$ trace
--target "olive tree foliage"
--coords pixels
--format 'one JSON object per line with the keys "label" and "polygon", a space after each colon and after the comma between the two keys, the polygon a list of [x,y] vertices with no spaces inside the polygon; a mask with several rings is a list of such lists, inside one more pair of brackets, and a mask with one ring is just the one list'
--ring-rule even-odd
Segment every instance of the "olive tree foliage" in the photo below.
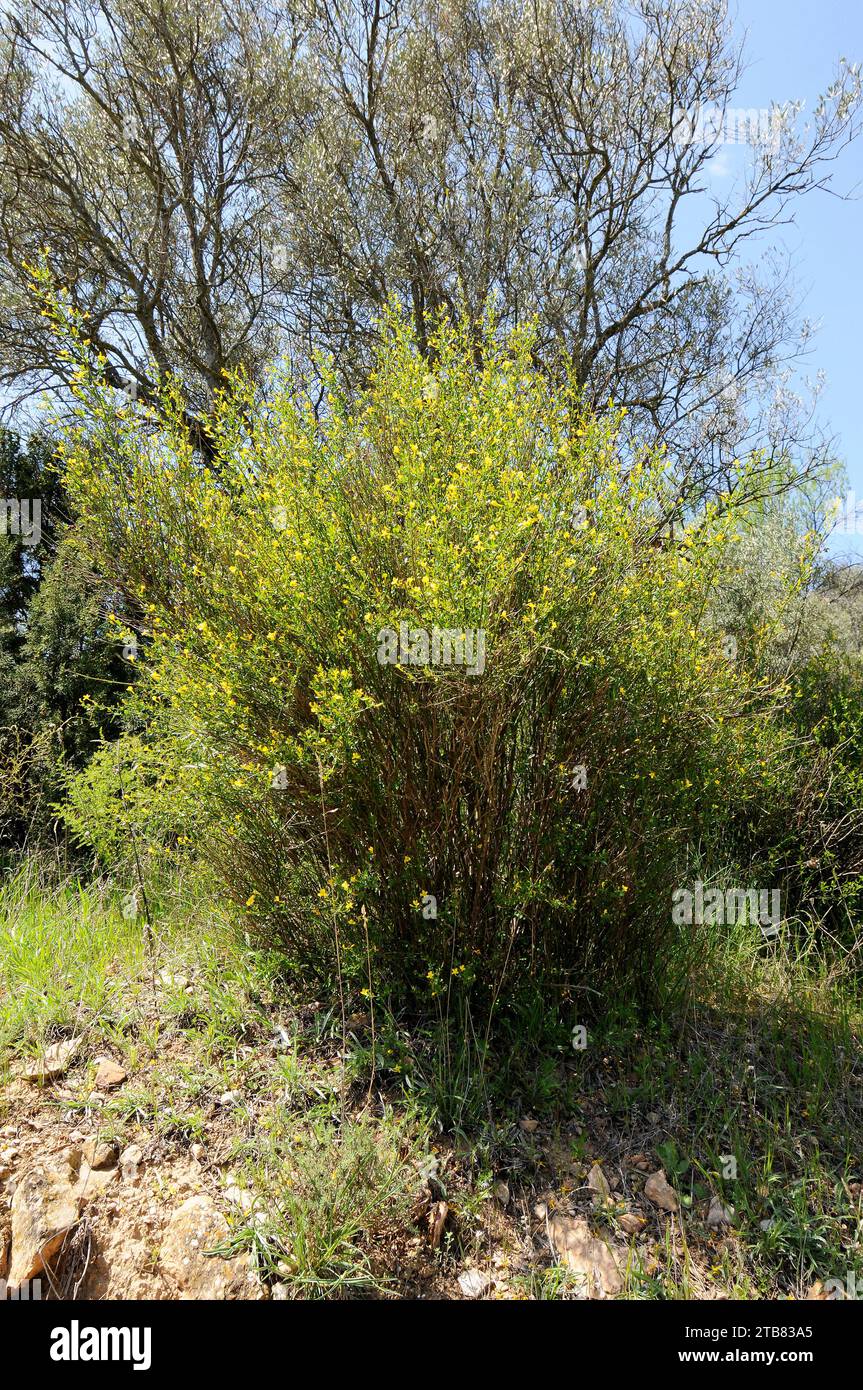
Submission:
{"label": "olive tree foliage", "polygon": [[290,47],[278,5],[232,0],[229,7],[156,0],[24,0],[2,18],[4,66],[0,91],[0,232],[8,280],[0,302],[3,374],[24,393],[31,387],[69,379],[55,342],[28,291],[26,266],[46,253],[53,270],[87,316],[93,351],[103,355],[107,380],[135,400],[150,400],[159,377],[176,374],[185,394],[190,430],[199,444],[207,444],[202,425],[225,370],[243,363],[256,374],[280,348],[279,292],[269,265],[269,207],[274,199],[283,125],[289,120],[285,83]]}
{"label": "olive tree foliage", "polygon": [[[787,93],[762,95],[768,121],[741,119],[733,104],[744,56],[724,0],[273,0],[13,0],[1,22],[4,66],[0,83],[0,232],[9,285],[0,302],[3,375],[27,390],[35,378],[59,380],[65,370],[28,301],[22,263],[42,247],[83,310],[111,381],[146,398],[158,373],[177,372],[187,394],[190,430],[205,445],[202,424],[224,368],[243,363],[258,379],[276,354],[305,362],[317,348],[332,353],[348,387],[363,383],[383,307],[394,297],[410,312],[422,352],[439,312],[478,322],[492,303],[503,327],[538,317],[537,359],[551,371],[568,357],[591,404],[619,401],[638,436],[666,443],[683,507],[735,484],[737,457],[754,446],[765,449],[765,488],[816,469],[828,447],[814,425],[813,399],[797,385],[807,344],[784,258],[765,250],[769,231],[792,216],[797,198],[831,183],[837,157],[857,131],[861,94],[858,70],[842,63],[817,109],[804,113]],[[747,146],[734,154],[735,177],[716,178],[714,159],[729,130]]]}
{"label": "olive tree foliage", "polygon": [[[437,309],[479,318],[490,297],[505,324],[536,314],[541,326],[538,354],[549,365],[568,354],[593,405],[613,397],[630,410],[634,429],[669,446],[685,499],[734,482],[738,454],[760,444],[768,459],[788,462],[789,474],[819,460],[807,401],[795,393],[789,367],[805,348],[806,326],[798,324],[785,261],[751,255],[759,237],[791,214],[796,198],[827,183],[840,148],[856,134],[861,89],[857,70],[841,65],[835,84],[807,121],[794,105],[774,106],[765,92],[768,122],[741,121],[733,105],[743,59],[724,0],[622,4],[612,0],[419,0],[415,5],[377,4],[361,19],[349,0],[311,4],[312,81],[320,88],[306,134],[312,169],[329,171],[328,183],[291,163],[291,250],[315,275],[316,295],[310,299],[310,330],[344,353],[357,342],[358,307],[396,291],[411,307],[421,344]],[[727,133],[751,139],[736,179],[721,182],[712,175],[717,148]],[[696,112],[719,111],[713,132]]]}

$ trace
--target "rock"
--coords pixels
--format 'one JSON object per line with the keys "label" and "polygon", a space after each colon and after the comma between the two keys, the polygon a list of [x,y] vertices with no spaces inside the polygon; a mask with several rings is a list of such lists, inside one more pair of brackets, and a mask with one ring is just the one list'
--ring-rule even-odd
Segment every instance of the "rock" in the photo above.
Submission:
{"label": "rock", "polygon": [[102,1058],[99,1063],[93,1085],[100,1090],[110,1090],[122,1084],[128,1078],[125,1069],[110,1059]]}
{"label": "rock", "polygon": [[252,1194],[236,1185],[231,1185],[226,1189],[225,1194],[226,1200],[237,1206],[244,1213],[250,1212],[254,1204],[254,1198]]}
{"label": "rock", "polygon": [[609,1199],[611,1195],[610,1186],[601,1167],[598,1163],[594,1163],[588,1175],[587,1184],[590,1189],[595,1195],[595,1200],[603,1202]]}
{"label": "rock", "polygon": [[645,1219],[642,1215],[634,1213],[624,1213],[618,1219],[619,1224],[625,1233],[629,1235],[637,1235],[644,1227],[646,1223]]}
{"label": "rock", "polygon": [[205,1147],[199,1143],[195,1143],[190,1146],[190,1155],[199,1165],[203,1165],[206,1155]]}
{"label": "rock", "polygon": [[185,991],[189,985],[189,981],[187,977],[180,973],[174,974],[167,969],[160,971],[160,979],[165,986],[180,991]]}
{"label": "rock", "polygon": [[39,1058],[33,1059],[25,1064],[23,1073],[26,1078],[40,1085],[63,1075],[68,1068],[77,1049],[77,1041],[73,1038],[51,1044]]}
{"label": "rock", "polygon": [[79,1203],[90,1202],[99,1197],[110,1184],[117,1178],[116,1168],[97,1170],[88,1162],[80,1146],[72,1146],[63,1151],[57,1163],[57,1169],[69,1183]]}
{"label": "rock", "polygon": [[228,1107],[236,1105],[242,1101],[242,1093],[235,1090],[233,1091],[227,1091],[222,1094],[219,1099],[219,1104],[224,1107]]}
{"label": "rock", "polygon": [[488,1289],[492,1281],[489,1275],[477,1269],[470,1269],[462,1272],[458,1277],[458,1285],[464,1297],[468,1299],[480,1298]]}
{"label": "rock", "polygon": [[163,1272],[176,1284],[181,1300],[233,1298],[240,1296],[247,1270],[247,1256],[239,1256],[229,1259],[205,1253],[225,1241],[229,1233],[227,1222],[210,1198],[202,1194],[191,1197],[174,1212],[167,1225],[162,1242],[160,1259]]}
{"label": "rock", "polygon": [[570,1218],[556,1212],[550,1219],[549,1226],[552,1243],[562,1262],[575,1272],[586,1277],[591,1294],[613,1295],[619,1293],[624,1285],[613,1253],[603,1241],[593,1236],[584,1220]]}
{"label": "rock", "polygon": [[13,1289],[42,1273],[61,1247],[66,1236],[79,1219],[80,1199],[68,1168],[56,1168],[46,1162],[36,1162],[24,1172],[17,1186],[12,1202],[12,1250],[8,1281]]}
{"label": "rock", "polygon": [[142,1149],[137,1145],[131,1144],[121,1153],[119,1162],[121,1175],[124,1181],[134,1182],[138,1175],[138,1169],[143,1157]]}
{"label": "rock", "polygon": [[97,1170],[92,1168],[84,1161],[81,1166],[76,1186],[76,1190],[83,1204],[95,1201],[110,1187],[118,1181],[118,1172],[117,1167]]}
{"label": "rock", "polygon": [[503,1207],[508,1206],[510,1199],[510,1190],[508,1185],[505,1181],[500,1181],[494,1185],[493,1193],[496,1199]]}
{"label": "rock", "polygon": [[288,1285],[284,1283],[278,1282],[271,1285],[271,1299],[275,1301],[287,1301],[290,1297],[290,1290]]}
{"label": "rock", "polygon": [[664,1170],[661,1168],[648,1178],[644,1188],[645,1196],[652,1202],[664,1210],[671,1212],[676,1212],[680,1209],[678,1199],[674,1191],[667,1182]]}
{"label": "rock", "polygon": [[733,1224],[734,1208],[723,1204],[718,1196],[714,1196],[711,1201],[707,1217],[707,1223],[709,1227],[717,1228]]}
{"label": "rock", "polygon": [[91,1169],[100,1170],[116,1167],[118,1159],[118,1154],[116,1145],[91,1139],[84,1142],[82,1149],[83,1157]]}

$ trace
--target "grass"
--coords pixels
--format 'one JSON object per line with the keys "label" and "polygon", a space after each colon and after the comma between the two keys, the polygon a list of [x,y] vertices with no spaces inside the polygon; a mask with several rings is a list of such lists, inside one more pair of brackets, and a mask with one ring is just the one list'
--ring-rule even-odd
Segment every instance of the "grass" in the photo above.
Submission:
{"label": "grass", "polygon": [[[702,952],[704,970],[684,1013],[647,1021],[623,1005],[606,1010],[589,1025],[587,1048],[572,1047],[578,1004],[528,992],[501,1009],[490,1040],[467,995],[455,996],[449,1019],[420,1022],[376,1004],[373,1029],[366,999],[350,998],[347,1034],[333,1002],[304,998],[282,978],[277,959],[251,951],[194,881],[153,892],[155,939],[151,954],[141,920],[123,916],[124,895],[111,883],[49,885],[30,864],[0,889],[0,1116],[23,1102],[12,1084],[14,1064],[62,1036],[79,1038],[82,1061],[64,1084],[62,1098],[31,1101],[85,1114],[94,1058],[103,1049],[126,1062],[130,1080],[103,1107],[102,1131],[127,1142],[144,1132],[167,1158],[205,1144],[222,1187],[239,1185],[249,1199],[230,1213],[230,1249],[248,1249],[264,1281],[301,1297],[374,1297],[421,1291],[457,1292],[455,1278],[467,1262],[496,1271],[499,1296],[548,1299],[580,1297],[577,1279],[553,1257],[535,1215],[537,1202],[584,1218],[626,1258],[624,1298],[802,1297],[817,1279],[863,1280],[860,1155],[863,1150],[863,1063],[860,1014],[851,987],[832,978],[810,949],[766,952],[743,928]],[[642,1154],[650,1172],[661,1165],[680,1198],[681,1217],[664,1217],[644,1198]],[[585,1180],[596,1161],[615,1181],[611,1201],[596,1204]],[[734,1209],[733,1226],[716,1230],[705,1219],[713,1197]],[[428,1241],[432,1204],[447,1204],[442,1239]],[[621,1216],[643,1212],[645,1228],[637,1237],[622,1232]]]}

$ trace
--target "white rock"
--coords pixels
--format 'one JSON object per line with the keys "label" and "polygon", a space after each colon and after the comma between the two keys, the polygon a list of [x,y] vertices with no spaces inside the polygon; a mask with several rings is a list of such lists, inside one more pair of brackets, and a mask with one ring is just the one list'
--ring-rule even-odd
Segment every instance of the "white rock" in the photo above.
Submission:
{"label": "white rock", "polygon": [[708,1226],[715,1228],[733,1224],[734,1208],[723,1204],[718,1196],[714,1196],[711,1201],[707,1218]]}
{"label": "white rock", "polygon": [[41,1056],[26,1063],[24,1069],[24,1074],[28,1079],[42,1084],[46,1081],[56,1079],[66,1071],[77,1049],[77,1040],[71,1039],[54,1043],[47,1047]]}
{"label": "white rock", "polygon": [[459,1288],[465,1298],[474,1299],[481,1297],[487,1290],[491,1283],[491,1277],[478,1269],[470,1269],[462,1272],[458,1277]]}
{"label": "white rock", "polygon": [[139,1166],[143,1157],[142,1149],[137,1144],[131,1144],[121,1153],[119,1162],[121,1174],[124,1181],[133,1181],[137,1178]]}
{"label": "white rock", "polygon": [[610,1199],[610,1186],[601,1167],[598,1163],[594,1163],[588,1175],[587,1182],[588,1187],[594,1194],[597,1201],[604,1201]]}

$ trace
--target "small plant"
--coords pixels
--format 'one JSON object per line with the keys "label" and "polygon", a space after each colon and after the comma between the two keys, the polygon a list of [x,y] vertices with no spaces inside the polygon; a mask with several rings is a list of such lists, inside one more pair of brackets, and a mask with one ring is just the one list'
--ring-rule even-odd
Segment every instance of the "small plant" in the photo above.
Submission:
{"label": "small plant", "polygon": [[388,1283],[386,1241],[402,1238],[410,1227],[410,1215],[418,1187],[417,1170],[411,1160],[417,1140],[408,1123],[389,1117],[379,1126],[362,1119],[337,1128],[327,1116],[310,1116],[308,1127],[273,1133],[269,1150],[254,1173],[268,1213],[266,1249],[258,1250],[271,1277],[285,1281],[298,1297],[337,1297],[382,1291]]}

